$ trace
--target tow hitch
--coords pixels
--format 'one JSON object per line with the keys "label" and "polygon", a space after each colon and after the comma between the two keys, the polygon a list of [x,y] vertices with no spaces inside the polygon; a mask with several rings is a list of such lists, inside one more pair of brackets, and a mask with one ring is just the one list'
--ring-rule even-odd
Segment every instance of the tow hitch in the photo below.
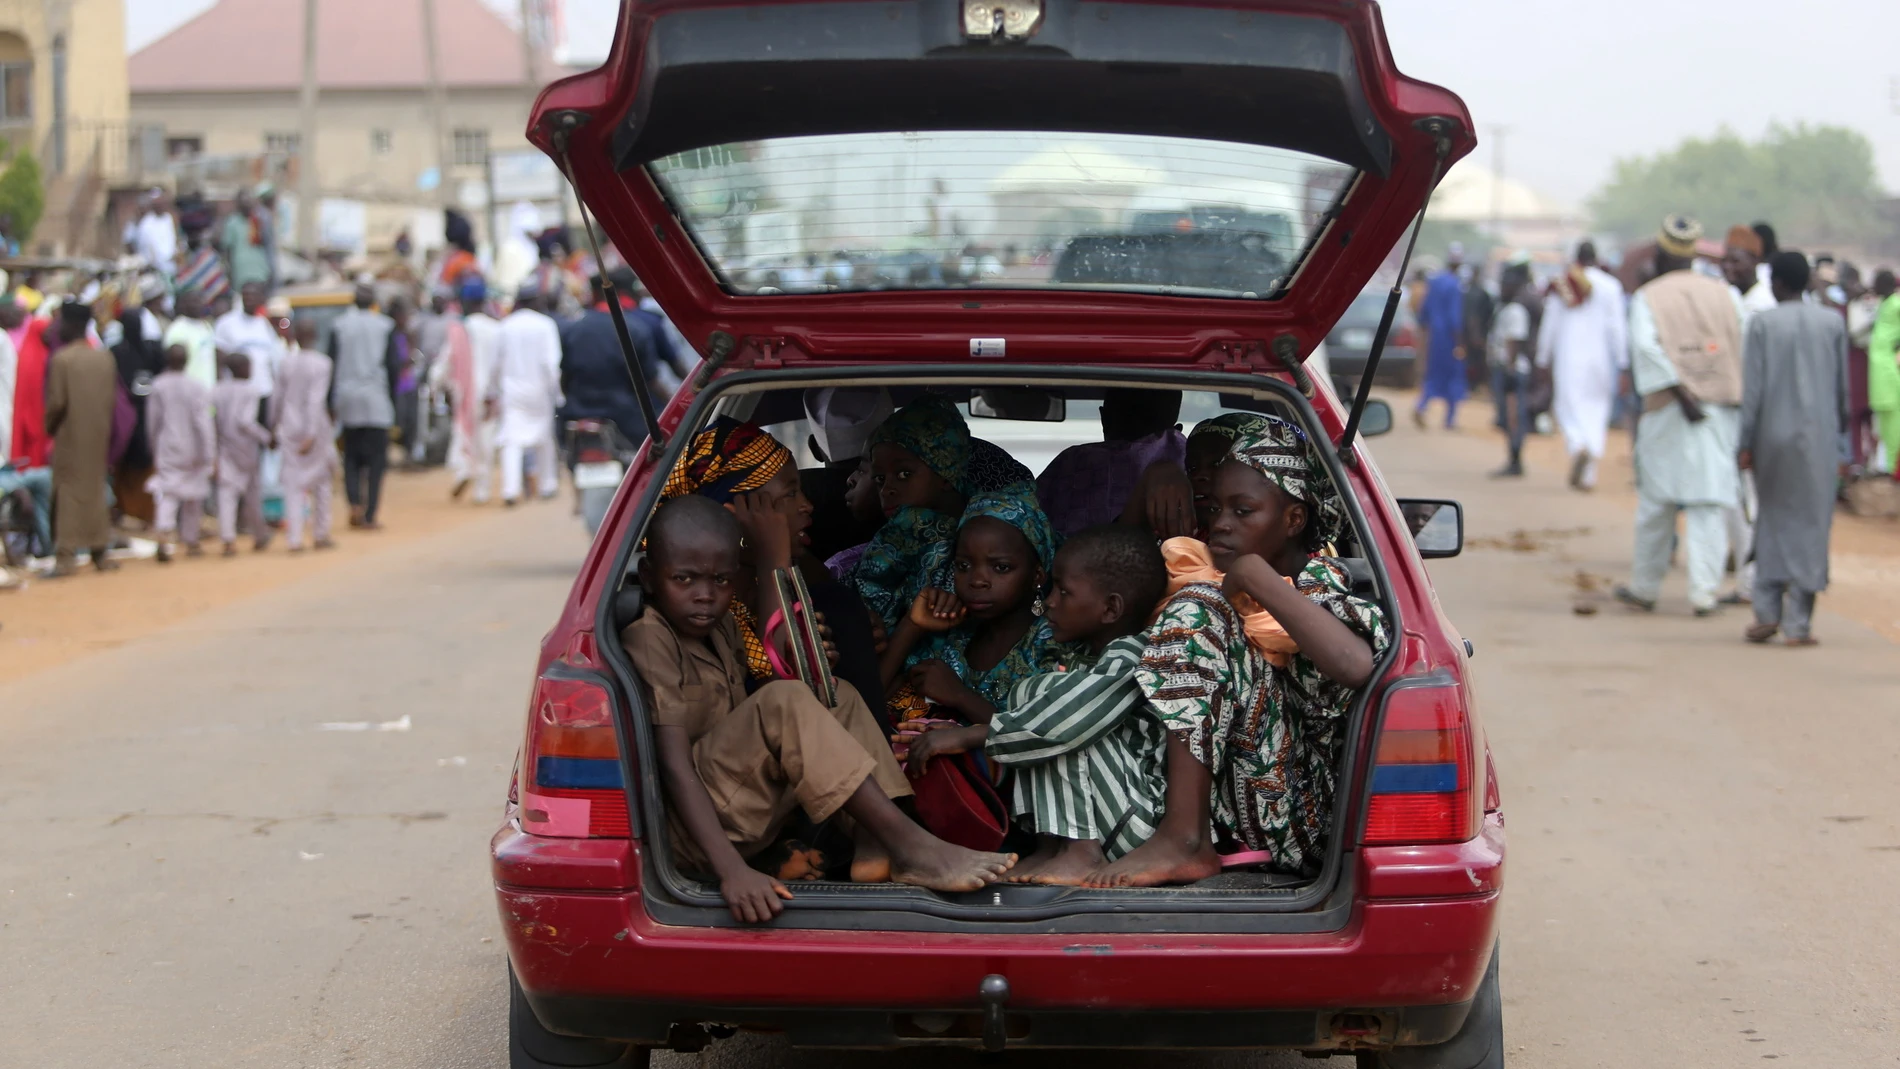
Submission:
{"label": "tow hitch", "polygon": [[1000,1052],[1004,1050],[1007,1040],[1005,1008],[1010,996],[1010,986],[1007,978],[999,974],[990,974],[983,978],[979,987],[979,998],[983,1006],[982,1048],[989,1052]]}

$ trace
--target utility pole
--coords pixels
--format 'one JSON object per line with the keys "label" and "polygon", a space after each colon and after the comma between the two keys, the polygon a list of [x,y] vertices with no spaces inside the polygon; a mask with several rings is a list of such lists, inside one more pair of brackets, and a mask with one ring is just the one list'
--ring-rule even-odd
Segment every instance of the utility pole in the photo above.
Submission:
{"label": "utility pole", "polygon": [[1511,128],[1505,125],[1491,125],[1489,129],[1493,147],[1492,182],[1490,193],[1490,224],[1492,239],[1502,244],[1503,238],[1503,217],[1502,200],[1505,177],[1505,143]]}
{"label": "utility pole", "polygon": [[302,80],[300,103],[301,128],[298,152],[298,191],[297,240],[299,249],[306,255],[314,258],[318,250],[321,189],[317,164],[318,104],[318,18],[319,0],[304,0]]}
{"label": "utility pole", "polygon": [[536,29],[539,24],[537,16],[539,5],[536,0],[519,0],[520,33],[524,66],[524,83],[530,105],[539,92],[540,86],[537,65]]}
{"label": "utility pole", "polygon": [[441,76],[435,0],[420,0],[424,39],[425,67],[436,159],[438,201],[445,206],[453,205],[454,200],[449,171],[453,156],[447,145],[446,116],[447,105],[446,92]]}

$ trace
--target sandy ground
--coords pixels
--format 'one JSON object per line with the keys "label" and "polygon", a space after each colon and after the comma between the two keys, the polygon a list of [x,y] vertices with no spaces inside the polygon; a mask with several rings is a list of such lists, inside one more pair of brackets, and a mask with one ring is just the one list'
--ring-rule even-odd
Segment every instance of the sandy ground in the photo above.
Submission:
{"label": "sandy ground", "polygon": [[[505,965],[487,857],[518,744],[538,641],[566,597],[586,541],[562,505],[483,511],[447,506],[442,486],[426,476],[395,481],[388,535],[354,537],[333,558],[152,565],[0,600],[0,612],[84,595],[114,640],[5,683],[0,728],[0,963],[0,1067],[495,1069],[505,1064]],[[1900,922],[1892,889],[1900,880],[1900,662],[1894,643],[1823,602],[1818,650],[1759,649],[1740,642],[1745,613],[1691,618],[1674,574],[1657,613],[1572,613],[1577,574],[1619,576],[1628,564],[1628,506],[1616,484],[1593,496],[1568,492],[1556,457],[1536,452],[1532,477],[1507,486],[1484,477],[1500,451],[1485,431],[1419,434],[1407,425],[1370,448],[1395,494],[1462,500],[1470,549],[1429,569],[1448,618],[1475,644],[1474,692],[1501,780],[1511,842],[1502,931],[1506,1039],[1511,1069],[1894,1065],[1900,1024]],[[657,1069],[971,1069],[988,1063],[967,1052],[888,1056],[791,1051],[777,1038],[745,1036],[698,1055],[660,1055]],[[1004,1065],[1109,1069],[1284,1069],[1313,1064],[1293,1055],[1006,1055]],[[251,585],[163,611],[114,595],[188,574],[242,576]],[[326,730],[334,721],[367,722],[367,731]]]}
{"label": "sandy ground", "polygon": [[[1820,600],[1830,608],[1900,642],[1900,519],[1868,519],[1837,509],[1831,542],[1830,587]],[[1637,500],[1629,433],[1612,430],[1594,496],[1616,504],[1632,520]],[[1486,398],[1461,404],[1457,428],[1449,433],[1442,430],[1442,407],[1432,405],[1429,435],[1446,434],[1491,443],[1497,452],[1493,467],[1504,462],[1504,439],[1491,423],[1494,410]],[[1526,483],[1562,485],[1569,471],[1562,434],[1533,435],[1525,445]],[[1506,534],[1507,541],[1521,550],[1565,537],[1564,532],[1540,526]],[[1627,548],[1622,568],[1607,575],[1595,574],[1580,584],[1601,591],[1627,579]],[[1415,394],[1397,391],[1386,394],[1399,418],[1409,424]],[[1508,490],[1511,482],[1500,480],[1500,486]]]}
{"label": "sandy ground", "polygon": [[[0,684],[160,631],[198,614],[243,599],[266,594],[287,583],[347,567],[353,559],[374,555],[498,513],[501,506],[450,501],[451,479],[443,469],[414,473],[390,472],[385,481],[380,516],[384,529],[369,533],[350,529],[340,483],[335,490],[336,550],[290,555],[280,535],[264,553],[253,552],[249,538],[239,539],[240,557],[223,559],[214,530],[207,528],[204,558],[185,558],[182,553],[165,566],[150,560],[126,560],[118,571],[102,574],[85,567],[73,578],[30,580],[24,590],[0,591]],[[537,507],[567,509],[570,498],[563,496]]]}

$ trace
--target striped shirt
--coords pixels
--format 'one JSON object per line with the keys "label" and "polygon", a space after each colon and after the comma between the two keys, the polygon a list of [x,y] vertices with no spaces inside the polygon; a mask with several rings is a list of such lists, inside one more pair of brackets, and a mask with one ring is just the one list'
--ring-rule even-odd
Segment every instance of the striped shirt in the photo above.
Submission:
{"label": "striped shirt", "polygon": [[1070,839],[1102,841],[1107,858],[1116,859],[1152,837],[1161,813],[1165,784],[1164,758],[1167,733],[1146,702],[1135,676],[1145,647],[1139,634],[1112,641],[1093,664],[1070,671],[1038,674],[1016,684],[1005,709],[993,719],[985,750],[992,759],[1015,770],[1014,809],[1025,825],[1038,832]]}

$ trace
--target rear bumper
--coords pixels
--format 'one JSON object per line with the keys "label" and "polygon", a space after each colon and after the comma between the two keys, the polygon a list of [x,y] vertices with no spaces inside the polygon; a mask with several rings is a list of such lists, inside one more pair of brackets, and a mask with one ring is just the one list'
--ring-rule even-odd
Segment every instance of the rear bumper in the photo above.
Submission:
{"label": "rear bumper", "polygon": [[[1323,1049],[1440,1043],[1461,1027],[1495,946],[1503,864],[1503,823],[1491,814],[1480,837],[1464,844],[1361,851],[1363,886],[1369,894],[1338,931],[1294,934],[1037,934],[1033,922],[1020,934],[672,926],[653,921],[637,888],[638,846],[627,841],[546,839],[506,829],[494,841],[500,917],[517,977],[537,1017],[554,1032],[663,1044],[674,1024],[715,1023],[784,1032],[799,1045],[869,1047],[978,1043],[979,984],[990,974],[1006,977],[1011,1047],[1275,1047]],[[952,1019],[948,1034],[932,1034],[913,1018],[920,1014]]]}

